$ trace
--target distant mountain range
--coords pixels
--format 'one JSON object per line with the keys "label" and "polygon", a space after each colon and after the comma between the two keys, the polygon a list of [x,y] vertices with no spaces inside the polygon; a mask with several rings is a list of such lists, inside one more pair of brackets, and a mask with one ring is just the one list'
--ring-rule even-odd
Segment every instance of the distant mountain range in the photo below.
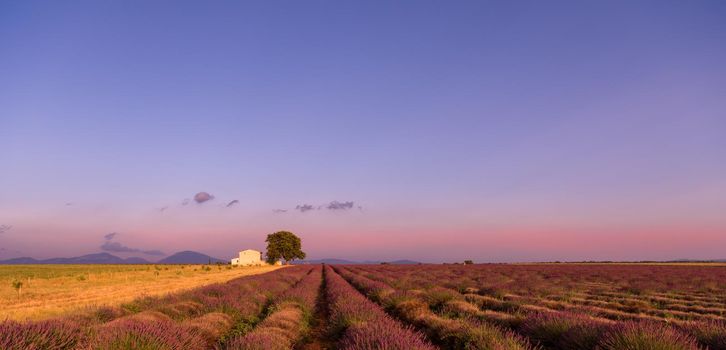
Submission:
{"label": "distant mountain range", "polygon": [[[138,257],[123,258],[107,253],[98,253],[94,254],[90,254],[77,257],[65,258],[53,258],[40,260],[29,257],[23,257],[4,260],[0,260],[0,264],[10,265],[27,264],[151,264],[155,263]],[[225,263],[228,261],[208,256],[199,252],[187,251],[176,253],[157,262],[159,264],[199,264],[216,263],[218,262]]]}
{"label": "distant mountain range", "polygon": [[53,258],[40,260],[29,257],[22,257],[0,261],[0,264],[146,264],[151,263],[144,259],[134,257],[132,258],[124,259],[108,253],[97,253],[95,254],[90,254],[77,257],[65,258]]}
{"label": "distant mountain range", "polygon": [[[307,260],[293,261],[292,264],[322,264],[320,263],[329,264],[351,265],[364,264],[380,264],[385,262],[383,261],[354,261],[342,259],[330,258],[325,259]],[[402,260],[388,261],[384,263],[400,265],[413,264],[420,264],[420,262],[409,260]]]}
{"label": "distant mountain range", "polygon": [[158,261],[157,263],[162,264],[195,264],[220,263],[227,263],[230,261],[216,258],[198,252],[190,251],[183,251],[174,254]]}
{"label": "distant mountain range", "polygon": [[[37,259],[29,257],[23,257],[4,260],[0,260],[0,264],[10,265],[29,264],[155,264],[197,264],[218,263],[226,263],[229,261],[223,259],[215,258],[205,254],[193,251],[181,251],[155,262],[149,261],[145,259],[137,257],[122,258],[108,253],[103,253],[89,254],[77,257],[63,258]],[[368,264],[380,264],[384,261],[356,261],[341,259],[330,258],[325,259],[294,261],[293,264]],[[419,264],[419,262],[410,260],[396,260],[385,263],[394,264]]]}

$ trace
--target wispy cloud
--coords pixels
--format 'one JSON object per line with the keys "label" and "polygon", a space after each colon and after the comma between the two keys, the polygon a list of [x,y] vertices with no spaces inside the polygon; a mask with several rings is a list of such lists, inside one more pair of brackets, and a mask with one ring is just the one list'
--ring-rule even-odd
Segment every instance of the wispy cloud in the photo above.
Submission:
{"label": "wispy cloud", "polygon": [[12,226],[6,225],[0,225],[0,234],[4,233],[12,229]]}
{"label": "wispy cloud", "polygon": [[212,200],[215,198],[214,196],[206,192],[198,192],[194,197],[194,201],[199,204]]}
{"label": "wispy cloud", "polygon": [[278,214],[285,213],[289,210],[285,209],[273,209],[273,213]]}
{"label": "wispy cloud", "polygon": [[230,207],[235,205],[239,203],[239,200],[235,200],[237,199],[230,201],[226,206],[226,207]]}
{"label": "wispy cloud", "polygon": [[[303,204],[297,205],[294,209],[299,211],[303,213],[313,210],[320,210],[324,209],[336,211],[345,211],[357,208],[362,211],[363,207],[359,205],[356,206],[354,201],[339,201],[335,200],[323,205],[316,206],[309,204]],[[272,212],[285,212],[280,209],[276,209]]]}
{"label": "wispy cloud", "polygon": [[119,253],[140,253],[148,255],[157,256],[162,256],[166,254],[159,250],[145,250],[126,246],[118,242],[112,240],[118,235],[117,231],[104,235],[104,241],[100,248],[105,251]]}
{"label": "wispy cloud", "polygon": [[181,205],[185,206],[189,204],[190,203],[190,199],[189,198],[185,198],[181,203]]}
{"label": "wispy cloud", "polygon": [[348,210],[353,208],[354,206],[354,202],[352,201],[341,202],[337,201],[331,201],[326,207],[327,209],[332,210]]}
{"label": "wispy cloud", "polygon": [[295,208],[295,209],[300,211],[300,212],[304,213],[308,211],[313,210],[315,209],[313,205],[308,204],[305,204],[301,205],[297,205]]}

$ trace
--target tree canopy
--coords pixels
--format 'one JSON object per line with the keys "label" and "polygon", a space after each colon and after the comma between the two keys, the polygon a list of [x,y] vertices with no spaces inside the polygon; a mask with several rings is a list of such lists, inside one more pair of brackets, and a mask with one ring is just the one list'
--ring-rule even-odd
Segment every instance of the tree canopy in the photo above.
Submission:
{"label": "tree canopy", "polygon": [[287,262],[293,261],[295,259],[304,259],[306,255],[301,249],[301,241],[299,237],[292,233],[287,231],[280,231],[268,235],[266,241],[268,243],[267,247],[266,260],[268,263],[273,264],[278,260],[283,259]]}

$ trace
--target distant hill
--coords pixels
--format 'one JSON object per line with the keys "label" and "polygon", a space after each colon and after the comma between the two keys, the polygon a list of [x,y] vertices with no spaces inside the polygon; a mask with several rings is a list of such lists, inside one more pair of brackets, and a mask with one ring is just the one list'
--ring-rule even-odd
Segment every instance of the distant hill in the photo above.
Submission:
{"label": "distant hill", "polygon": [[420,262],[404,259],[403,260],[399,260],[388,262],[391,264],[403,265],[412,264],[421,264]]}
{"label": "distant hill", "polygon": [[39,264],[40,262],[39,260],[29,257],[19,257],[21,258],[16,258],[5,260],[0,261],[0,264],[6,264],[10,265],[17,264]]}
{"label": "distant hill", "polygon": [[125,259],[125,263],[128,264],[150,264],[151,262],[139,257],[130,257]]}
{"label": "distant hill", "polygon": [[[23,257],[4,260],[0,261],[0,264],[14,265],[23,264],[152,264],[153,262],[137,257],[130,257],[125,259],[108,253],[96,253],[76,257],[64,258],[53,258],[41,260],[28,257]],[[189,251],[184,251],[176,253],[157,262],[159,264],[206,264],[210,262],[215,263],[219,262],[224,263],[228,261],[208,256],[199,252]]]}
{"label": "distant hill", "polygon": [[[333,264],[342,265],[347,265],[370,264],[380,264],[384,261],[353,261],[344,259],[328,258],[324,259],[303,260],[291,262],[293,264],[322,264],[320,263],[335,265]],[[409,260],[394,260],[386,263],[393,264],[420,264],[420,262]]]}
{"label": "distant hill", "polygon": [[5,260],[0,261],[0,264],[14,265],[21,264],[149,264],[150,262],[142,258],[133,257],[124,259],[108,253],[97,253],[95,254],[89,254],[77,257],[65,258],[53,258],[40,260],[28,257],[24,257]]}
{"label": "distant hill", "polygon": [[191,251],[182,251],[160,260],[156,263],[161,264],[206,264],[210,262],[213,263],[227,263],[228,261],[212,257],[202,253]]}

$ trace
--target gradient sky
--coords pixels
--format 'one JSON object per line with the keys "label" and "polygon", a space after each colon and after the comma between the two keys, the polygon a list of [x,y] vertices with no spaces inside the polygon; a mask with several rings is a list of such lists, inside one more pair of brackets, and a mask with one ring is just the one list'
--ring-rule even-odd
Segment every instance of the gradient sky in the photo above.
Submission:
{"label": "gradient sky", "polygon": [[[245,248],[264,249],[264,235],[284,228],[299,234],[309,258],[388,259],[408,258],[427,262],[456,261],[626,260],[725,257],[726,237],[726,1],[213,1],[3,1],[0,7],[0,226],[0,258],[72,256],[106,250],[119,255],[159,259],[154,250],[170,253],[188,249],[226,258]],[[215,198],[199,204],[192,197],[203,190]],[[303,212],[295,208],[308,204],[314,209]]]}

